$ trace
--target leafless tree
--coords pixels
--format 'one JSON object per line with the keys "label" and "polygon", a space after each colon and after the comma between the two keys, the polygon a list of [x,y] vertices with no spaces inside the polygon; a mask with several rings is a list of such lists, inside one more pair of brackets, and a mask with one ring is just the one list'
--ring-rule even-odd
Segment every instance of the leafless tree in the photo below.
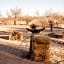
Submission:
{"label": "leafless tree", "polygon": [[10,16],[14,18],[14,25],[16,25],[16,22],[17,18],[21,16],[21,9],[20,9],[16,7],[15,9],[11,9],[10,12],[12,14],[8,14],[8,18]]}

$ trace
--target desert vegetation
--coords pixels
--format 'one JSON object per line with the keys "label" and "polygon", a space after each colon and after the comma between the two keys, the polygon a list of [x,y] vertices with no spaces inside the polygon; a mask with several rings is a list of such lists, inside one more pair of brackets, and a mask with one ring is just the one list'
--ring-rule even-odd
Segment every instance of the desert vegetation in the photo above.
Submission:
{"label": "desert vegetation", "polygon": [[3,17],[3,16],[0,11],[0,23],[3,23],[1,24],[6,25],[11,24],[16,25],[18,21],[19,22],[22,23],[24,20],[26,23],[27,24],[33,20],[34,19],[39,19],[45,23],[47,28],[50,24],[49,24],[51,20],[53,24],[53,25],[57,27],[60,25],[58,24],[64,24],[64,15],[58,13],[52,12],[54,13],[47,13],[49,14],[45,13],[45,14],[41,16],[39,15],[39,11],[37,11],[33,14],[36,14],[34,16],[24,15],[23,17],[23,13],[25,13],[21,10],[23,9],[21,9],[17,7],[15,9],[11,9],[6,12],[6,16],[8,17]]}
{"label": "desert vegetation", "polygon": [[[36,11],[34,16],[31,16],[27,14],[28,15],[23,15],[24,11],[23,13],[22,9],[16,7],[15,9],[11,9],[6,12],[7,17],[3,17],[3,16],[0,11],[0,29],[1,27],[0,34],[1,41],[0,44],[0,51],[1,51],[0,53],[3,58],[3,59],[0,57],[3,62],[5,60],[2,60],[6,58],[7,55],[7,57],[7,60],[5,62],[8,60],[9,62],[12,62],[12,63],[13,64],[14,61],[10,60],[12,61],[10,61],[8,58],[10,57],[14,60],[17,62],[15,64],[20,64],[20,63],[24,62],[24,64],[32,64],[30,63],[35,64],[51,64],[60,62],[64,61],[64,30],[63,30],[64,28],[62,27],[61,27],[64,23],[64,15],[58,13],[52,12],[54,13],[48,13],[50,14],[45,13],[44,15],[40,16],[39,11]],[[34,33],[34,34],[28,31],[29,30],[33,30],[37,29],[38,30],[42,28],[44,28],[43,31],[36,33],[38,32]],[[31,35],[32,34],[36,36],[34,37],[33,38],[33,43],[35,44],[32,44],[32,51],[30,51],[30,45],[31,41],[30,43],[31,37],[30,39]],[[34,29],[30,26],[34,25],[37,27]],[[28,56],[30,56],[29,52],[33,52],[32,53],[31,57]],[[3,57],[3,53],[2,55],[3,51],[5,52],[4,56]],[[27,28],[28,25],[28,29],[27,31],[26,27]],[[5,28],[6,26],[7,30],[3,28]],[[11,57],[11,56],[11,54],[13,56]],[[7,41],[6,39],[7,37]],[[8,55],[10,55],[9,57]],[[19,61],[17,61],[15,60],[17,60]],[[49,59],[49,63],[48,61]]]}

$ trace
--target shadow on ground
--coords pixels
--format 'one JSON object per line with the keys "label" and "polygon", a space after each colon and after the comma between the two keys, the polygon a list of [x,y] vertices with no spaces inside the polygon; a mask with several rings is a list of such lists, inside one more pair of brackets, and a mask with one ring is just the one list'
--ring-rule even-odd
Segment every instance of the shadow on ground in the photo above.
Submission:
{"label": "shadow on ground", "polygon": [[0,51],[4,51],[15,55],[19,56],[23,58],[29,58],[29,56],[26,56],[30,53],[29,52],[21,49],[15,48],[9,46],[3,45],[0,44]]}
{"label": "shadow on ground", "polygon": [[[12,47],[4,45],[0,45],[0,64],[4,64],[2,63],[9,64],[53,64],[49,62],[37,62],[29,60],[29,56],[30,58],[29,53],[30,52],[20,49],[19,49]],[[2,55],[1,51],[5,51],[4,52]],[[8,53],[8,55],[4,55],[7,53]],[[12,56],[12,60],[11,58]],[[17,59],[17,57],[18,57],[18,58]],[[19,60],[19,58],[20,58],[20,59]]]}

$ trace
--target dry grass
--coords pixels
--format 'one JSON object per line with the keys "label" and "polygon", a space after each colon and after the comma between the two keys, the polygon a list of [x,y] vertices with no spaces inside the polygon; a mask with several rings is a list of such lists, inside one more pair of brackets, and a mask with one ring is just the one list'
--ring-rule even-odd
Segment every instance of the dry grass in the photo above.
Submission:
{"label": "dry grass", "polygon": [[23,33],[21,32],[22,33],[18,33],[14,35],[13,33],[13,36],[11,32],[11,35],[10,33],[9,40],[23,40]]}
{"label": "dry grass", "polygon": [[40,37],[42,36],[38,37],[40,36],[35,36],[33,42],[34,40],[32,47],[32,52],[31,59],[33,59],[35,61],[49,61],[49,51],[50,39],[46,37]]}

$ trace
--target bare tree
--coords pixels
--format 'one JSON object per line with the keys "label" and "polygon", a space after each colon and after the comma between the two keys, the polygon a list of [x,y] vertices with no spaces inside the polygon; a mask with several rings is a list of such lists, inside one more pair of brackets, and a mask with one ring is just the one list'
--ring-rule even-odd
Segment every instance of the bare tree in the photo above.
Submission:
{"label": "bare tree", "polygon": [[16,21],[19,16],[21,16],[21,9],[20,9],[16,7],[15,9],[11,9],[10,11],[11,15],[10,16],[14,17],[14,25],[16,25]]}
{"label": "bare tree", "polygon": [[51,20],[48,21],[49,23],[51,33],[53,30],[53,21]]}

